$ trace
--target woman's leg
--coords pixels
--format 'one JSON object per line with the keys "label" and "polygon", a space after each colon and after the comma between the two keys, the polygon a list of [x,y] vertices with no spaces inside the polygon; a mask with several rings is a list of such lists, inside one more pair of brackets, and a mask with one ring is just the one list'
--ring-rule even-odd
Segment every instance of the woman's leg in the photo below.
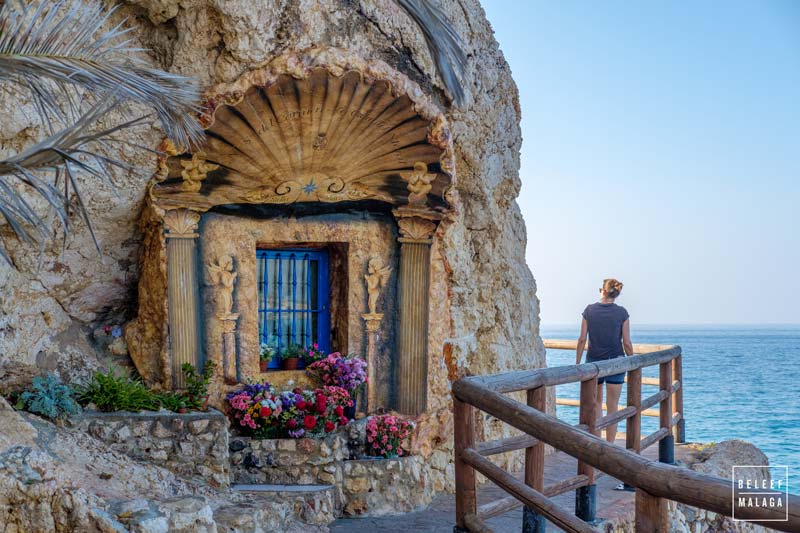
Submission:
{"label": "woman's leg", "polygon": [[596,393],[595,408],[596,406],[595,421],[603,416],[603,387],[602,383],[597,385]]}
{"label": "woman's leg", "polygon": [[[621,384],[606,383],[606,394],[607,414],[611,414],[618,411],[618,405],[622,387]],[[606,428],[606,440],[611,443],[614,443],[616,436],[617,428],[617,424],[612,424]]]}

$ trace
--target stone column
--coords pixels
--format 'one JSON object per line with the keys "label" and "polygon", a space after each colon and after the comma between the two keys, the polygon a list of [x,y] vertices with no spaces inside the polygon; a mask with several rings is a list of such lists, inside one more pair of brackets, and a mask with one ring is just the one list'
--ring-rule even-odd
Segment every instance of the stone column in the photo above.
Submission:
{"label": "stone column", "polygon": [[367,365],[367,389],[366,410],[367,414],[374,413],[379,408],[377,396],[377,352],[379,344],[380,328],[383,314],[372,314],[368,313],[361,315],[365,322],[366,335],[367,339],[366,357]]}
{"label": "stone column", "polygon": [[199,369],[201,357],[200,350],[199,307],[197,264],[197,229],[200,217],[199,213],[186,209],[169,210],[164,217],[166,234],[167,250],[168,311],[170,348],[170,368],[165,370],[170,374],[173,388],[184,388],[186,383],[180,367],[185,363],[190,363]]}
{"label": "stone column", "polygon": [[399,306],[398,349],[396,363],[396,402],[398,411],[404,414],[416,415],[425,411],[427,403],[428,341],[430,268],[430,251],[433,234],[440,216],[428,210],[407,206],[393,210],[400,230],[400,262],[398,295],[399,293]]}

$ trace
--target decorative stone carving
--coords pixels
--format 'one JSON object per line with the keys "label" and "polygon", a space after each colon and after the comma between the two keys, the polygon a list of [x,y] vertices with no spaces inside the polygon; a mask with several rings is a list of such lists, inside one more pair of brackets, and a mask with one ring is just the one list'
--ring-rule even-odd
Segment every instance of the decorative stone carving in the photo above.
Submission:
{"label": "decorative stone carving", "polygon": [[218,307],[216,317],[222,320],[239,317],[232,313],[234,283],[239,274],[233,270],[233,259],[227,255],[222,255],[217,261],[217,263],[211,263],[206,266],[212,283],[215,287],[215,295]]}
{"label": "decorative stone carving", "polygon": [[436,177],[436,173],[428,173],[428,168],[426,163],[418,161],[414,165],[414,171],[401,174],[401,176],[407,183],[407,188],[409,192],[408,201],[409,205],[416,206],[427,206],[427,196],[432,188],[432,183]]}
{"label": "decorative stone carving", "polygon": [[[333,202],[375,200],[397,205],[432,205],[437,208],[448,208],[444,195],[451,181],[451,138],[439,118],[428,116],[428,109],[418,106],[412,96],[396,91],[391,82],[350,70],[313,68],[304,73],[282,74],[253,82],[251,86],[212,98],[209,102],[210,113],[201,120],[209,132],[200,151],[194,153],[189,162],[187,154],[166,158],[166,176],[153,186],[154,199],[163,208],[183,206],[205,211],[216,204],[257,203]],[[212,178],[205,181],[208,170],[217,169]]]}
{"label": "decorative stone carving", "polygon": [[217,307],[215,316],[220,324],[220,331],[222,338],[222,362],[223,376],[226,383],[234,383],[238,382],[236,339],[236,324],[239,314],[232,312],[234,284],[239,274],[233,270],[233,259],[228,255],[221,255],[215,263],[207,264],[207,270],[211,283],[214,288],[214,297]]}
{"label": "decorative stone carving", "polygon": [[417,217],[405,217],[398,219],[398,224],[401,235],[400,242],[409,242],[430,243],[432,236],[436,229],[437,225],[432,221]]}
{"label": "decorative stone carving", "polygon": [[167,232],[167,238],[195,238],[199,235],[196,232],[200,218],[200,214],[188,209],[179,209],[167,211],[164,217],[164,225]]}
{"label": "decorative stone carving", "polygon": [[192,155],[191,160],[187,161],[185,160],[181,161],[181,165],[184,169],[181,173],[183,180],[182,187],[182,191],[187,192],[199,192],[202,186],[202,181],[206,179],[208,172],[218,169],[220,165],[214,164],[206,163],[206,153],[203,151],[198,151]]}
{"label": "decorative stone carving", "polygon": [[349,200],[376,199],[387,201],[391,201],[391,197],[381,191],[371,190],[367,186],[357,183],[348,183],[339,177],[331,177],[321,174],[312,174],[293,180],[284,181],[272,189],[268,187],[253,191],[244,195],[242,199],[248,203],[267,203],[286,204],[303,201],[335,202]]}
{"label": "decorative stone carving", "polygon": [[387,284],[392,267],[384,266],[379,257],[373,257],[368,261],[367,273],[364,277],[365,279],[368,298],[368,313],[362,315],[367,333],[367,346],[366,355],[368,376],[367,383],[367,412],[373,412],[378,409],[377,400],[377,391],[375,386],[377,377],[377,356],[380,340],[380,325],[384,315],[377,312],[377,302],[382,288]]}
{"label": "decorative stone carving", "polygon": [[373,315],[377,315],[377,301],[380,294],[380,290],[385,286],[388,281],[389,274],[391,273],[391,267],[387,266],[383,266],[381,259],[377,257],[374,257],[369,260],[368,267],[368,272],[365,276],[368,296],[368,306],[369,314]]}

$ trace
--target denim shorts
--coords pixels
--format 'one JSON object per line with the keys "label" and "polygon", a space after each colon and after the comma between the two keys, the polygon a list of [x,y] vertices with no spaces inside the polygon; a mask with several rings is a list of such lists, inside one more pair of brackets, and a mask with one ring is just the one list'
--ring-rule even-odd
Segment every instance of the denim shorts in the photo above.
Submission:
{"label": "denim shorts", "polygon": [[[615,384],[623,384],[626,372],[615,374],[603,377],[598,378],[598,384],[606,383]],[[587,362],[599,362],[606,361],[620,357],[624,357],[624,355],[620,355],[608,359],[592,360],[588,360],[587,356]]]}
{"label": "denim shorts", "polygon": [[607,376],[598,378],[598,384],[606,383],[611,384],[623,384],[626,372],[621,373]]}

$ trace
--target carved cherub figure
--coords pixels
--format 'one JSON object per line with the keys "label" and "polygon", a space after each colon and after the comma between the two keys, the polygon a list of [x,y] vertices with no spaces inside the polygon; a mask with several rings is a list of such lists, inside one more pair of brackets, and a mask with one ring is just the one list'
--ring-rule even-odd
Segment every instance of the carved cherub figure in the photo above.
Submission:
{"label": "carved cherub figure", "polygon": [[196,192],[200,191],[202,184],[202,180],[206,179],[207,173],[218,168],[217,164],[206,163],[206,153],[203,151],[198,151],[192,155],[191,161],[182,160],[180,163],[184,169],[181,173],[183,179],[182,190],[188,192]]}
{"label": "carved cherub figure", "polygon": [[380,289],[385,286],[387,282],[392,269],[388,266],[383,266],[381,259],[377,257],[372,257],[368,263],[368,274],[365,275],[368,297],[368,308],[370,314],[375,315],[377,307],[377,301],[380,294]]}
{"label": "carved cherub figure", "polygon": [[436,173],[428,173],[427,166],[424,162],[416,162],[414,165],[414,171],[406,173],[403,177],[407,182],[407,188],[409,192],[408,200],[410,205],[419,206],[425,205],[427,200],[427,195],[430,191],[432,187],[431,183],[436,177]]}
{"label": "carved cherub figure", "polygon": [[216,264],[211,263],[207,266],[212,284],[218,289],[216,291],[219,308],[219,316],[224,317],[229,317],[232,313],[234,283],[239,273],[233,271],[233,259],[228,255],[221,255]]}

